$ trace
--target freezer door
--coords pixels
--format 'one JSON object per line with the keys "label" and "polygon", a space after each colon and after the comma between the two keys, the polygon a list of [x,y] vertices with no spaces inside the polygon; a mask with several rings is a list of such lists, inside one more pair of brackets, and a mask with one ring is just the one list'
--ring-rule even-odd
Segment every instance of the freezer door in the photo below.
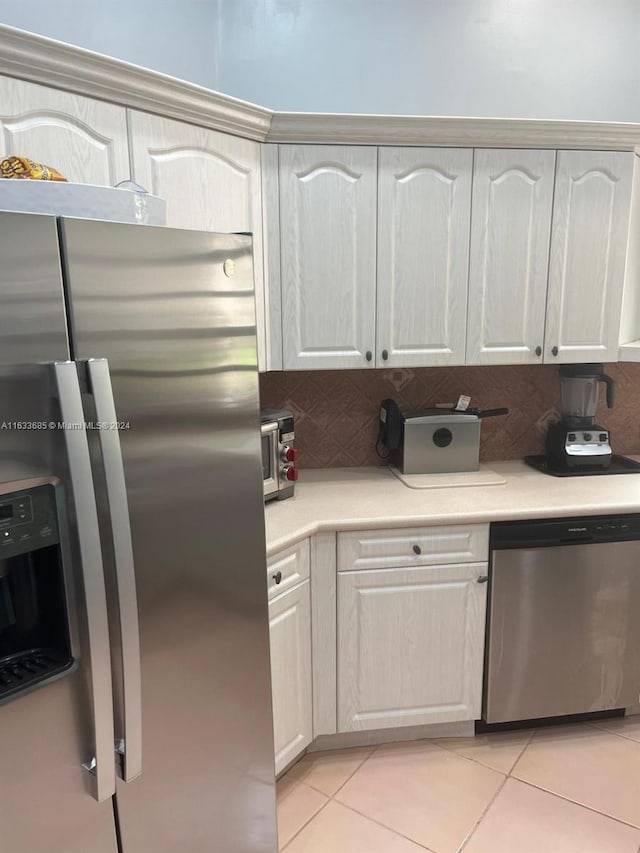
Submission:
{"label": "freezer door", "polygon": [[[72,316],[73,343],[77,359],[108,359],[115,404],[131,522],[141,651],[142,711],[141,775],[116,789],[123,853],[176,852],[273,853],[277,851],[263,507],[251,241],[250,237],[63,219],[68,298]],[[116,707],[116,734],[124,737],[121,688]],[[101,488],[102,522],[106,532],[113,517]],[[111,585],[112,619],[118,619],[115,581]],[[104,555],[113,577],[113,553]],[[116,669],[121,651],[112,645]],[[100,466],[100,451],[96,440],[96,471]]]}
{"label": "freezer door", "polygon": [[[68,501],[66,512],[72,528],[64,561],[72,650],[79,665],[58,680],[0,705],[0,852],[9,853],[116,853],[117,847],[111,799],[99,804],[95,798],[94,778],[81,766],[96,754],[87,629],[83,604],[84,598],[66,450],[63,432],[47,426],[61,418],[54,372],[48,363],[69,358],[56,224],[53,217],[0,212],[0,454],[0,479],[3,483],[31,478],[58,476]],[[0,574],[7,575],[8,567],[2,556],[0,544]],[[11,630],[6,621],[0,628],[0,642]]]}

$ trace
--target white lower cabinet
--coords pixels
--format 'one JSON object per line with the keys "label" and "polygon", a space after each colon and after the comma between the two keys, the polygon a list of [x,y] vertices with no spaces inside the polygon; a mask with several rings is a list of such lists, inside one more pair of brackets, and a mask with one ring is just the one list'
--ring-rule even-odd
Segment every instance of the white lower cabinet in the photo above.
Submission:
{"label": "white lower cabinet", "polygon": [[487,564],[483,562],[420,567],[338,572],[338,601],[337,698],[338,731],[342,732],[479,719],[481,707]]}
{"label": "white lower cabinet", "polygon": [[272,600],[269,605],[270,645],[275,754],[275,769],[278,774],[311,742],[313,729],[312,707],[311,630],[310,603],[310,582],[307,580]]}

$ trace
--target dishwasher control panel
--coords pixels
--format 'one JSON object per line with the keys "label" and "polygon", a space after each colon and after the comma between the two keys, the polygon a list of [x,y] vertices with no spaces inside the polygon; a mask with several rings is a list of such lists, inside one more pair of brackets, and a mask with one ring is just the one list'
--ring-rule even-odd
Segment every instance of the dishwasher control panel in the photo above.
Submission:
{"label": "dishwasher control panel", "polygon": [[490,530],[490,549],[539,547],[586,542],[607,542],[640,539],[640,514],[615,516],[603,516],[492,523]]}

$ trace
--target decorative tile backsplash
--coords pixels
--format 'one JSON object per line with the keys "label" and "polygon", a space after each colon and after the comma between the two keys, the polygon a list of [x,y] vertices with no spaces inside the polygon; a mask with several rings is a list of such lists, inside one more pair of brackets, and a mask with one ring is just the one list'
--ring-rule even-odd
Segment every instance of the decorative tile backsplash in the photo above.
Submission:
{"label": "decorative tile backsplash", "polygon": [[[265,373],[260,376],[261,406],[290,408],[295,414],[296,444],[300,451],[300,468],[368,466],[386,463],[377,456],[375,449],[379,404],[384,398],[393,397],[403,409],[419,409],[441,402],[455,402],[460,394],[470,395],[472,406],[483,409],[507,406],[510,411],[507,416],[487,419],[482,422],[480,453],[481,462],[510,459],[543,452],[547,424],[560,415],[560,387],[557,367],[550,365],[514,366],[288,372]],[[604,404],[605,388],[601,386],[598,422],[611,430],[614,452],[622,454],[640,454],[640,364],[609,364],[605,370],[616,381],[614,409],[608,410]]]}

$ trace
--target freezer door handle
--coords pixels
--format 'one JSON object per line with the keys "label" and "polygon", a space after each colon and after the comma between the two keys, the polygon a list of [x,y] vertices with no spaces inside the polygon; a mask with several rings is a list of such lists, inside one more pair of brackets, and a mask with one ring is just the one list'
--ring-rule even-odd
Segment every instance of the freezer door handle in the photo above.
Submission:
{"label": "freezer door handle", "polygon": [[121,756],[123,781],[130,782],[142,773],[142,729],[140,648],[135,571],[129,513],[121,446],[109,367],[107,359],[90,359],[86,361],[91,391],[95,405],[111,524],[119,615],[123,690],[123,740],[118,743],[116,750]]}
{"label": "freezer door handle", "polygon": [[95,777],[94,794],[99,803],[108,800],[115,792],[115,764],[113,752],[114,731],[110,650],[106,598],[98,518],[88,444],[79,381],[75,362],[54,362],[53,371],[60,406],[79,541],[80,561],[84,590],[90,663],[90,687],[93,710],[95,755],[83,766]]}

